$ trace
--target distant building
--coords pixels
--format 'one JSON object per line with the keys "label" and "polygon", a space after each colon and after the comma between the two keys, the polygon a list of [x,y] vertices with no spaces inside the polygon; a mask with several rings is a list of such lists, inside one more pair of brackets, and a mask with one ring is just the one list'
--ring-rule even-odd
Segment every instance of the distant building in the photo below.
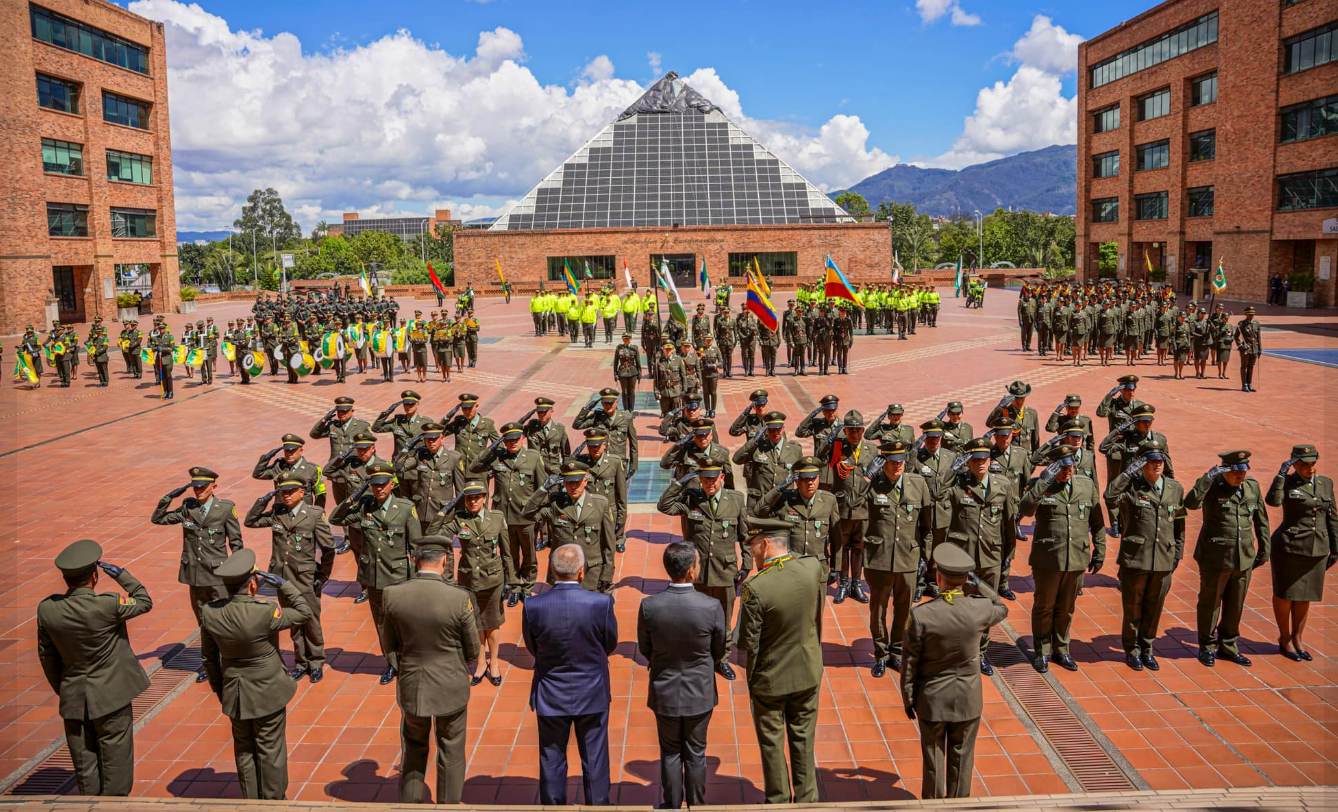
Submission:
{"label": "distant building", "polygon": [[443,210],[439,209],[432,216],[414,217],[361,218],[357,212],[344,212],[342,222],[328,226],[327,235],[340,235],[350,238],[366,231],[381,231],[396,235],[406,242],[424,234],[434,234],[437,224],[460,226],[460,221],[451,219],[450,209]]}
{"label": "distant building", "polygon": [[1227,299],[1264,301],[1273,274],[1314,273],[1319,303],[1335,304],[1334,268],[1338,247],[1338,79],[1338,6],[1330,0],[1170,0],[1079,45],[1077,263],[1083,278],[1096,279],[1100,243],[1118,243],[1118,276],[1141,280],[1148,264],[1167,271],[1167,279],[1182,289],[1187,271],[1209,273],[1222,261],[1228,275]]}
{"label": "distant building", "polygon": [[7,56],[0,64],[0,83],[6,94],[6,122],[0,129],[0,151],[8,157],[5,186],[7,228],[0,230],[0,334],[21,333],[28,324],[47,329],[48,291],[55,293],[55,315],[64,323],[116,318],[116,292],[132,288],[149,298],[154,312],[171,312],[179,301],[164,26],[102,0],[43,0],[0,3],[0,22]]}

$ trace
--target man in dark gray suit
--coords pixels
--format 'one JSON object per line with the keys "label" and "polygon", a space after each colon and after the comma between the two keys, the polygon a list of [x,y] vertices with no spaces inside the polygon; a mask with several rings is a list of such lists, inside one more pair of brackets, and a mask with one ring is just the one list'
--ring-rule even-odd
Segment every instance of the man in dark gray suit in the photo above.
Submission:
{"label": "man in dark gray suit", "polygon": [[608,715],[611,698],[608,657],[617,648],[618,634],[612,595],[580,588],[585,574],[585,555],[580,544],[564,544],[551,553],[550,566],[555,582],[553,588],[524,602],[522,631],[525,645],[535,661],[530,703],[538,719],[540,754],[540,802],[546,806],[567,804],[567,742],[574,726],[582,764],[582,780],[585,805],[608,805],[610,785],[608,741]]}
{"label": "man in dark gray suit", "polygon": [[696,807],[705,803],[706,775],[705,751],[709,723],[718,698],[713,665],[725,658],[728,628],[720,602],[693,588],[699,568],[695,544],[679,541],[669,544],[662,558],[671,583],[667,590],[642,600],[638,620],[638,647],[650,667],[648,706],[656,715],[660,753],[662,809],[680,809],[686,782],[688,807]]}

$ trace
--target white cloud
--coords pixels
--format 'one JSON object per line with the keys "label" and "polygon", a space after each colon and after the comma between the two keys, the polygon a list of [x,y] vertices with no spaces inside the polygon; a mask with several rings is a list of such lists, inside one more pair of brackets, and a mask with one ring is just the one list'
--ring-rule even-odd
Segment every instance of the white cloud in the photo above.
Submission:
{"label": "white cloud", "polygon": [[[447,207],[463,219],[497,215],[645,91],[641,83],[617,78],[606,54],[584,65],[574,86],[545,85],[523,64],[526,58],[522,37],[505,27],[480,33],[474,54],[456,55],[426,44],[404,29],[369,43],[312,54],[293,34],[235,30],[221,17],[176,0],[136,0],[130,10],[164,23],[167,41],[177,221],[184,231],[230,225],[246,196],[255,188],[275,187],[307,231],[320,219],[336,222],[343,211],[421,213]],[[830,189],[849,185],[894,163],[895,159],[867,145],[868,131],[856,116],[837,115],[814,132],[802,132],[788,124],[747,118],[735,93],[709,67],[689,75],[688,82],[725,109],[732,118],[814,182]]]}
{"label": "white cloud", "polygon": [[916,9],[922,21],[927,24],[935,21],[946,15],[950,15],[952,26],[973,26],[981,24],[981,19],[978,15],[964,11],[961,7],[959,0],[916,0]]}
{"label": "white cloud", "polygon": [[963,131],[948,152],[928,162],[935,166],[957,168],[1055,144],[1076,144],[1077,109],[1076,96],[1066,97],[1063,92],[1062,77],[1076,69],[1076,52],[1082,37],[1068,32],[1043,15],[1036,15],[1030,28],[1015,44],[1008,56],[1020,64],[1013,76],[979,91],[974,112],[965,119]]}
{"label": "white cloud", "polygon": [[663,75],[662,70],[662,55],[658,52],[650,50],[647,54],[648,63],[652,76],[657,80]]}

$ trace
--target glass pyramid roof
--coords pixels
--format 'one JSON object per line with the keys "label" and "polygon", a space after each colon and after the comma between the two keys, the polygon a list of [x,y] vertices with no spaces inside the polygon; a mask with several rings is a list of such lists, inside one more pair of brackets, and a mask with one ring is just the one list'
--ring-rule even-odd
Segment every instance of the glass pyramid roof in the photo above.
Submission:
{"label": "glass pyramid roof", "polygon": [[550,174],[490,227],[492,231],[582,228],[855,222],[843,209],[730,120],[716,106],[669,72],[623,113]]}

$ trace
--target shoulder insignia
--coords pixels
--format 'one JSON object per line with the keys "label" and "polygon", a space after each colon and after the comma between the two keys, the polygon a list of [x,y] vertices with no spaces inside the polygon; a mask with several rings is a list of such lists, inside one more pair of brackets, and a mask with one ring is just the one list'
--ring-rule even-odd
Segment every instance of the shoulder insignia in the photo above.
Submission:
{"label": "shoulder insignia", "polygon": [[472,599],[468,598],[467,597],[466,606],[466,610],[468,611],[472,611]]}
{"label": "shoulder insignia", "polygon": [[276,605],[273,610],[273,617],[276,619],[281,618],[282,614],[282,610],[281,606]]}
{"label": "shoulder insignia", "polygon": [[411,512],[411,516],[415,519],[419,518],[416,509],[416,505],[410,505]]}
{"label": "shoulder insignia", "polygon": [[234,504],[231,509],[233,518],[237,518],[238,517],[236,505]]}
{"label": "shoulder insignia", "polygon": [[751,590],[747,582],[744,583],[741,593],[741,600],[746,602],[750,598]]}
{"label": "shoulder insignia", "polygon": [[120,605],[125,606],[131,606],[136,605],[136,599],[132,597],[123,595],[118,598]]}

